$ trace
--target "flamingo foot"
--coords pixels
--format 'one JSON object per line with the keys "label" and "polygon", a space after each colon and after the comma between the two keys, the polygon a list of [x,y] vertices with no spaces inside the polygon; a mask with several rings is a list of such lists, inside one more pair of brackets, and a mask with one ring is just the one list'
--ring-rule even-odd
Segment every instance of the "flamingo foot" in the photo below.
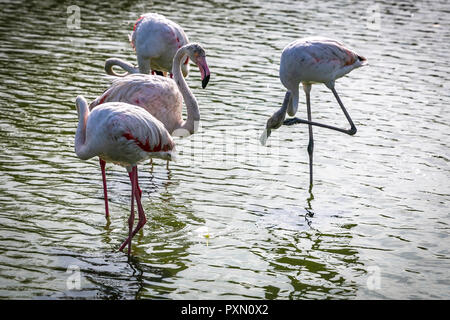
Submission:
{"label": "flamingo foot", "polygon": [[291,126],[291,125],[303,123],[303,124],[307,124],[309,123],[305,120],[295,117],[296,118],[292,118],[284,120],[283,125]]}

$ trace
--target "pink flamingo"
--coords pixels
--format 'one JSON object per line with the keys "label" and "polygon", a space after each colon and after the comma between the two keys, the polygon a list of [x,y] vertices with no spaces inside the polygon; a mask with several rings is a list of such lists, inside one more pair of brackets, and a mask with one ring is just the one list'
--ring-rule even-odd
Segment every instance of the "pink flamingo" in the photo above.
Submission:
{"label": "pink flamingo", "polygon": [[[200,118],[200,114],[197,101],[188,86],[182,74],[181,67],[181,62],[187,55],[199,68],[201,72],[202,82],[203,89],[208,84],[210,73],[206,60],[206,55],[204,49],[198,44],[192,43],[183,46],[178,50],[173,59],[173,79],[164,77],[141,74],[132,74],[125,77],[116,79],[111,86],[104,93],[91,103],[89,107],[91,110],[106,102],[118,101],[133,104],[142,107],[160,121],[162,122],[168,132],[173,136],[189,136],[197,131]],[[102,173],[105,203],[106,217],[109,217],[106,182],[105,163],[100,157],[100,165]],[[183,100],[185,101],[187,112],[187,119],[183,120],[182,116]]]}
{"label": "pink flamingo", "polygon": [[[107,59],[105,63],[105,70],[107,74],[117,76],[123,76],[129,74],[138,73],[149,74],[151,69],[153,74],[163,75],[168,72],[172,72],[172,66],[173,58],[177,50],[189,42],[188,37],[180,26],[162,15],[155,13],[148,13],[141,16],[136,22],[132,33],[129,38],[132,47],[135,49],[138,63],[138,68],[121,59],[115,58]],[[189,71],[189,58],[187,58],[182,65],[182,72],[185,78]],[[113,70],[113,66],[119,66],[128,72],[124,74],[118,74]]]}
{"label": "pink flamingo", "polygon": [[[138,106],[117,102],[106,103],[99,106],[91,112],[86,101],[81,95],[76,98],[76,106],[79,120],[75,138],[75,152],[80,159],[86,160],[98,155],[105,162],[111,162],[123,166],[127,169],[130,179],[132,188],[131,199],[131,213],[128,221],[129,227],[129,236],[120,247],[120,252],[128,243],[128,255],[130,255],[132,237],[146,224],[146,217],[141,202],[141,194],[139,190],[137,175],[137,163],[150,158],[172,159],[175,151],[175,145],[172,138],[165,128],[163,124],[147,112]],[[134,199],[136,200],[139,217],[137,227],[133,231],[134,217]]]}
{"label": "pink flamingo", "polygon": [[[303,38],[295,41],[287,45],[284,49],[281,55],[279,76],[282,83],[287,89],[282,107],[268,119],[265,130],[260,138],[261,144],[265,145],[267,138],[271,135],[271,130],[279,128],[282,124],[289,125],[300,123],[308,124],[309,128],[309,141],[308,148],[310,172],[310,187],[312,186],[313,178],[313,153],[314,145],[312,127],[314,125],[342,132],[353,136],[357,131],[355,126],[344,106],[335,89],[335,80],[345,75],[355,69],[367,64],[367,59],[361,56],[349,49],[339,42],[335,40],[323,38]],[[333,93],[344,114],[350,125],[350,129],[343,129],[330,125],[314,122],[311,119],[310,93],[311,89],[311,85],[317,83],[324,83]],[[286,112],[291,116],[294,116],[298,108],[299,94],[299,85],[301,81],[306,98],[308,120],[293,118],[285,120]]]}

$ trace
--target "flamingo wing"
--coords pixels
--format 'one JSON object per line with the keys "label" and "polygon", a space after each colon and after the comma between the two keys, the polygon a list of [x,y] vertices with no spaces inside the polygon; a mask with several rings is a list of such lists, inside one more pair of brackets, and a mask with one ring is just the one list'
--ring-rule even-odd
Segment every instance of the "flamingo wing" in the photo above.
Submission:
{"label": "flamingo wing", "polygon": [[161,122],[143,109],[137,106],[124,103],[113,102],[102,104],[93,110],[88,119],[86,127],[86,141],[95,141],[99,156],[107,162],[111,162],[125,166],[132,164],[136,164],[151,157],[166,159],[172,159],[172,154],[175,150],[175,145],[173,140],[169,133]]}
{"label": "flamingo wing", "polygon": [[347,48],[341,43],[335,40],[323,38],[305,38],[293,42],[286,47],[284,51],[291,69],[294,70],[292,77],[296,79],[302,79],[302,81],[313,83],[325,83],[341,77],[356,68],[364,64],[365,58],[358,55],[353,51]]}
{"label": "flamingo wing", "polygon": [[182,114],[183,98],[176,84],[172,79],[163,77],[157,77],[141,74],[133,74],[125,77],[116,79],[108,89],[104,93],[91,103],[89,107],[91,110],[102,103],[109,102],[123,102],[139,106],[143,108],[164,124],[171,133],[179,124],[182,120]]}

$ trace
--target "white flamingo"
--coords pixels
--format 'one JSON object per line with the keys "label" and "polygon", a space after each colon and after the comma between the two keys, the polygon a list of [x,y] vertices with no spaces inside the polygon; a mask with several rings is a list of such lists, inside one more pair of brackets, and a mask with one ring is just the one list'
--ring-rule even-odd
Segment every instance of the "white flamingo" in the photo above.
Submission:
{"label": "white flamingo", "polygon": [[[188,37],[180,26],[176,23],[157,13],[148,13],[141,16],[136,22],[132,33],[129,38],[132,47],[135,49],[138,63],[138,68],[127,62],[118,58],[111,58],[106,60],[105,65],[105,70],[107,74],[117,76],[123,76],[127,74],[138,73],[149,74],[151,69],[152,74],[164,75],[162,74],[172,71],[172,66],[173,58],[177,50],[189,42]],[[189,57],[182,63],[182,74],[186,77],[189,71]],[[124,74],[118,74],[113,70],[113,66],[119,66],[128,72]]]}
{"label": "white flamingo", "polygon": [[[335,89],[335,80],[345,75],[354,69],[367,64],[367,59],[359,55],[339,42],[335,40],[323,38],[303,38],[295,41],[287,45],[284,49],[281,55],[279,75],[281,82],[287,89],[282,107],[268,119],[265,130],[261,136],[260,141],[264,146],[272,130],[279,128],[282,124],[289,125],[300,123],[308,124],[309,128],[309,141],[308,148],[310,172],[310,187],[312,186],[313,178],[313,152],[314,146],[312,126],[314,125],[342,132],[353,136],[357,131],[355,126],[344,106]],[[344,129],[333,126],[312,121],[311,116],[310,95],[311,85],[317,83],[324,83],[333,93],[344,114],[350,125],[350,129]],[[285,120],[286,112],[291,116],[294,116],[298,108],[299,94],[299,85],[301,82],[306,96],[307,112],[308,120],[293,118]]]}
{"label": "white flamingo", "polygon": [[[189,88],[181,72],[181,63],[187,55],[201,70],[203,88],[206,87],[210,76],[210,72],[206,60],[206,55],[204,49],[198,44],[192,43],[179,48],[173,59],[173,79],[165,77],[155,76],[143,74],[132,74],[125,77],[116,79],[108,89],[104,93],[91,103],[89,107],[91,110],[104,103],[116,101],[137,105],[143,108],[164,124],[167,131],[173,136],[189,136],[197,131],[200,119],[200,114],[198,104],[196,99]],[[109,217],[108,206],[107,193],[105,169],[105,163],[100,157],[100,165],[102,173],[105,203],[106,216]],[[183,100],[185,101],[187,112],[187,119],[183,120],[182,116]]]}
{"label": "white flamingo", "polygon": [[[128,221],[129,227],[129,236],[120,247],[120,252],[128,243],[128,256],[131,251],[131,238],[146,224],[146,217],[142,206],[137,177],[137,163],[150,158],[172,159],[175,151],[175,145],[171,136],[167,131],[162,123],[140,107],[129,104],[117,102],[106,103],[96,108],[91,112],[86,101],[81,95],[76,98],[76,106],[79,120],[75,138],[75,152],[80,159],[85,160],[98,156],[105,162],[111,162],[126,167],[129,174],[132,187],[131,200],[131,213]],[[137,227],[133,231],[134,217],[134,199],[136,200],[139,217]]]}

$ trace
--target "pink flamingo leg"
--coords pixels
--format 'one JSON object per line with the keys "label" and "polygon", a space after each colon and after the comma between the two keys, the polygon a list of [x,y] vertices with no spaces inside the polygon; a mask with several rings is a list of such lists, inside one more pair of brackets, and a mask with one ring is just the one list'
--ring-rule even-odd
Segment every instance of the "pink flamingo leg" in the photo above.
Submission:
{"label": "pink flamingo leg", "polygon": [[[142,196],[142,191],[140,187],[139,188],[138,177],[138,172],[136,169],[136,183],[137,189],[139,193],[140,199]],[[131,180],[131,177],[130,178]]]}
{"label": "pink flamingo leg", "polygon": [[105,206],[105,212],[106,218],[109,218],[109,212],[108,201],[107,190],[106,177],[105,168],[106,162],[100,158],[99,157],[102,175],[103,185],[104,196]]}
{"label": "pink flamingo leg", "polygon": [[[138,209],[139,219],[138,223],[136,227],[130,235],[124,242],[119,250],[123,249],[127,244],[127,243],[131,243],[131,240],[140,229],[145,225],[146,221],[147,221],[146,216],[141,203],[141,198],[139,193],[135,191],[134,195],[137,205]],[[136,166],[130,174],[129,172],[130,180],[135,179],[136,187],[139,188],[137,181],[137,169]]]}
{"label": "pink flamingo leg", "polygon": [[131,251],[131,240],[133,236],[134,213],[134,200],[136,192],[136,167],[134,167],[128,172],[129,174],[132,188],[131,201],[131,209],[130,216],[128,220],[129,230],[129,235],[127,239],[123,242],[119,249],[121,252],[128,243],[128,255],[130,255]]}
{"label": "pink flamingo leg", "polygon": [[144,226],[147,220],[146,217],[145,213],[142,206],[141,199],[142,192],[140,188],[139,187],[137,177],[137,168],[136,171],[136,184],[137,188],[140,192],[135,194],[136,201],[138,209],[139,219],[138,223],[135,230],[133,232],[133,236]]}

